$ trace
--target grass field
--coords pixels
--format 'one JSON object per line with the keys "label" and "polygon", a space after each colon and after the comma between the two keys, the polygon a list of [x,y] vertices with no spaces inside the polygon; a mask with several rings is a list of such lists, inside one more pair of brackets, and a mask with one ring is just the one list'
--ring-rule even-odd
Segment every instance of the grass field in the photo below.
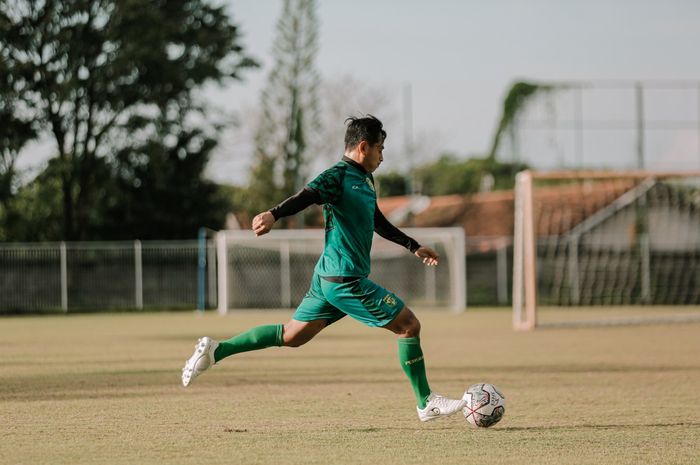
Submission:
{"label": "grass field", "polygon": [[510,313],[502,310],[473,310],[459,316],[440,311],[417,311],[423,325],[422,341],[432,389],[448,396],[459,396],[470,383],[491,381],[504,392],[508,402],[504,419],[490,430],[467,426],[461,415],[425,424],[418,421],[412,392],[397,361],[395,336],[385,330],[369,329],[347,318],[323,331],[312,343],[297,349],[277,348],[233,356],[201,377],[187,390],[180,386],[180,369],[199,335],[225,338],[256,324],[280,322],[289,318],[289,312],[237,312],[225,317],[187,313],[159,313],[0,318],[0,463],[5,464],[381,464],[700,464],[700,324],[538,330],[531,333],[514,333],[510,328]]}

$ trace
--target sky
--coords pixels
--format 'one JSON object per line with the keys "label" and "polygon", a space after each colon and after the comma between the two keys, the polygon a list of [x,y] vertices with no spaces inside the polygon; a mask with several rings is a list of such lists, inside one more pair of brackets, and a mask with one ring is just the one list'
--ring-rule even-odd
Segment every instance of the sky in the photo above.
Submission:
{"label": "sky", "polygon": [[[387,116],[386,166],[396,169],[404,163],[404,141],[409,133],[417,146],[416,160],[431,159],[446,151],[464,158],[487,153],[498,121],[503,98],[512,83],[520,79],[539,81],[594,80],[634,81],[639,80],[700,80],[700,65],[697,48],[700,43],[700,2],[692,0],[589,0],[585,2],[570,0],[319,0],[317,12],[320,24],[320,47],[316,65],[324,83],[349,77],[384,94],[392,104]],[[272,64],[271,51],[276,22],[282,9],[282,0],[225,0],[235,23],[240,26],[244,48],[261,62],[262,68],[248,72],[243,82],[235,82],[225,88],[207,89],[207,94],[221,106],[244,121],[259,102],[259,95]],[[244,183],[251,160],[250,148],[241,142],[241,128],[237,136],[225,136],[210,165],[209,176],[219,182]],[[670,145],[695,152],[690,156],[700,169],[700,143],[697,139],[700,86],[673,97],[680,105],[691,106],[682,113],[695,126],[683,135],[685,142],[674,139]],[[407,111],[405,94],[410,85],[411,111]],[[39,157],[28,157],[29,163],[38,161]]]}

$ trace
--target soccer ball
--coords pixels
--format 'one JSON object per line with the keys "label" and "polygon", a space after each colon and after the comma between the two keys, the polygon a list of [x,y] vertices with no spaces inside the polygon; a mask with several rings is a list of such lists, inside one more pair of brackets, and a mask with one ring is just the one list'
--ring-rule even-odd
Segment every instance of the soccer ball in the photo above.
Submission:
{"label": "soccer ball", "polygon": [[497,388],[490,384],[484,383],[471,385],[465,392],[463,398],[466,402],[463,412],[466,420],[471,424],[478,427],[489,427],[499,422],[503,416],[505,411],[505,398]]}

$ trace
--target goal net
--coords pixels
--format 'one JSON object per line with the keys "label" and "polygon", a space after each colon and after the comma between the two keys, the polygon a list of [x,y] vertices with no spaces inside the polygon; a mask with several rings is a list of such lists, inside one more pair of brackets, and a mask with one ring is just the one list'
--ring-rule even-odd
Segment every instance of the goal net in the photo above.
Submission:
{"label": "goal net", "polygon": [[[258,238],[251,231],[229,230],[218,232],[216,237],[218,280],[218,309],[221,314],[235,308],[294,308],[300,303],[309,287],[314,267],[323,250],[324,230],[274,230]],[[375,235],[372,250],[370,279],[397,294],[410,306],[450,308],[455,311],[463,311],[466,301],[466,275],[464,233],[463,228],[406,228],[402,230],[423,245],[434,248],[440,256],[440,264],[436,267],[428,267],[404,248]]]}
{"label": "goal net", "polygon": [[672,173],[648,172],[540,172],[526,171],[516,175],[513,293],[513,327],[525,331],[539,326],[632,324],[651,322],[700,321],[700,172]]}

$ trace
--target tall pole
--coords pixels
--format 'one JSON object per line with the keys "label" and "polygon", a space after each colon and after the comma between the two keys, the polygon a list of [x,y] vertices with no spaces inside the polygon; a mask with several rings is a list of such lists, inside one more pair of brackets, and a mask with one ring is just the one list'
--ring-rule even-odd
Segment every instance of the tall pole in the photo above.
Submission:
{"label": "tall pole", "polygon": [[577,87],[575,102],[574,116],[575,126],[575,155],[577,168],[582,170],[583,166],[583,85],[579,84]]}
{"label": "tall pole", "polygon": [[61,307],[64,312],[68,312],[68,288],[67,265],[67,250],[66,243],[62,241],[60,244],[60,269],[61,299]]}
{"label": "tall pole", "polygon": [[644,170],[645,166],[645,149],[644,144],[645,130],[644,115],[643,86],[641,82],[637,82],[635,85],[636,105],[637,115],[637,168],[640,170]]}
{"label": "tall pole", "polygon": [[404,148],[408,162],[408,170],[406,192],[407,195],[414,195],[417,191],[416,187],[414,159],[413,132],[413,120],[412,97],[412,86],[410,82],[406,82],[403,87],[404,130]]}
{"label": "tall pole", "polygon": [[197,301],[197,311],[202,312],[206,309],[206,277],[207,261],[206,244],[207,246],[206,230],[204,227],[200,227],[198,233],[198,255],[197,266],[198,270]]}
{"label": "tall pole", "polygon": [[[637,217],[636,225],[637,233],[637,245],[639,250],[640,266],[640,301],[644,304],[650,304],[652,299],[651,292],[651,281],[650,277],[651,271],[651,263],[650,240],[648,232],[648,211],[646,193],[643,193],[638,200],[636,209]],[[635,84],[636,96],[637,120],[637,144],[638,170],[644,170],[645,166],[645,151],[644,140],[645,134],[643,90],[643,86],[641,82]]]}
{"label": "tall pole", "polygon": [[135,278],[135,304],[137,309],[142,310],[143,308],[143,272],[142,249],[142,245],[140,240],[136,239],[134,242],[134,250],[135,272],[134,274]]}

